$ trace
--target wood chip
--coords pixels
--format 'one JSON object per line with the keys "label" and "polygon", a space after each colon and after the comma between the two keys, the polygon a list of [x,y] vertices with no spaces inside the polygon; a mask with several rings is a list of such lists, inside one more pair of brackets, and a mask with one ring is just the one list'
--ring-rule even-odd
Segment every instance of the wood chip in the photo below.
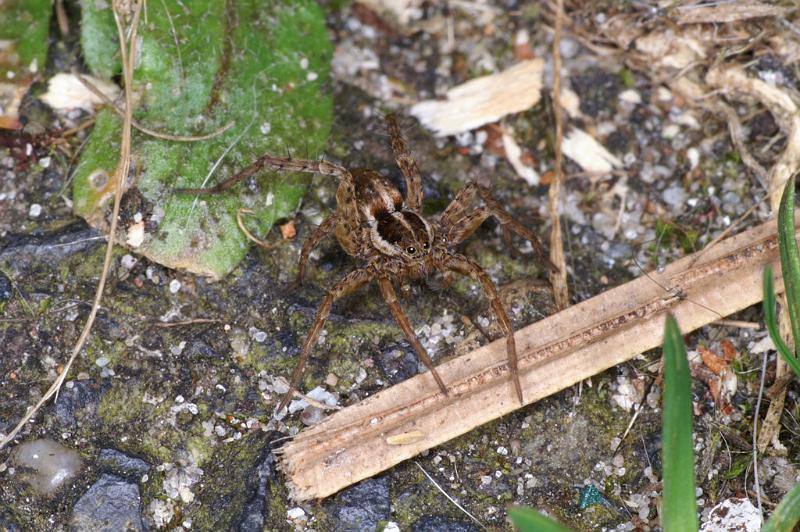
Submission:
{"label": "wood chip", "polygon": [[524,111],[534,106],[540,100],[544,62],[541,58],[520,62],[512,67],[497,74],[476,78],[448,90],[445,100],[429,100],[418,103],[411,108],[411,113],[424,125],[435,132],[437,136],[452,135],[468,131],[489,123],[495,122],[506,115]]}
{"label": "wood chip", "polygon": [[586,132],[577,128],[573,128],[564,138],[562,148],[564,154],[581,166],[583,170],[593,173],[609,173],[615,168],[623,167],[623,163],[596,140]]}

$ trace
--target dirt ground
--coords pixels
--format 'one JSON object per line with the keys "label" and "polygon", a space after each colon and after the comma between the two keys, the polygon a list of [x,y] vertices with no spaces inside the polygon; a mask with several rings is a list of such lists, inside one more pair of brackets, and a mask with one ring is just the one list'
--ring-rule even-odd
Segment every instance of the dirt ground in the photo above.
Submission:
{"label": "dirt ground", "polygon": [[[167,269],[116,247],[106,294],[92,334],[56,401],[50,402],[18,436],[17,443],[46,438],[79,452],[83,464],[68,485],[50,496],[39,493],[11,457],[14,445],[0,451],[0,528],[11,530],[65,529],[82,507],[77,502],[107,474],[139,491],[139,526],[204,530],[447,530],[510,529],[505,510],[512,504],[533,506],[578,530],[650,530],[659,529],[661,420],[657,351],[650,352],[477,429],[326,500],[301,504],[290,499],[272,452],[281,439],[318,420],[321,413],[312,409],[274,423],[271,413],[280,397],[278,376],[288,377],[318,304],[328,287],[357,264],[331,238],[313,256],[305,284],[289,291],[302,241],[335,205],[335,184],[317,175],[293,221],[298,236],[269,251],[254,247],[231,275],[218,282]],[[776,163],[791,149],[792,121],[744,89],[714,85],[710,69],[732,64],[800,105],[797,83],[800,36],[795,8],[746,16],[685,10],[647,2],[568,2],[560,48],[566,134],[578,127],[596,142],[582,148],[592,161],[565,156],[561,211],[571,302],[579,302],[702,248],[733,224],[736,233],[773,217],[768,197]],[[539,2],[452,2],[448,4],[407,1],[381,7],[377,2],[324,2],[328,26],[335,49],[331,84],[335,117],[325,158],[353,167],[372,168],[402,182],[383,131],[382,114],[392,108],[400,114],[409,145],[422,171],[427,214],[437,214],[468,180],[489,184],[504,206],[546,241],[550,226],[547,193],[552,174],[555,139],[551,87],[554,4]],[[0,433],[6,434],[45,391],[70,353],[88,313],[101,268],[105,239],[72,214],[66,184],[70,163],[53,152],[51,132],[62,130],[64,120],[31,95],[21,107],[28,124],[22,131],[0,131]],[[727,317],[759,327],[712,324],[685,336],[692,359],[698,504],[704,522],[717,504],[729,499],[755,499],[752,464],[753,417],[761,383],[761,360],[767,356],[766,388],[776,380],[775,352],[766,347],[760,306]],[[303,388],[325,387],[343,407],[424,370],[393,320],[375,285],[335,303],[324,341],[308,362]],[[438,137],[409,112],[413,103],[443,97],[450,87],[536,57],[544,60],[544,87],[539,103],[467,132]],[[497,338],[493,315],[477,284],[460,279],[447,289],[416,283],[401,295],[418,335],[438,362]],[[484,265],[504,295],[517,329],[554,312],[545,270],[529,247],[511,253],[497,225],[488,221],[460,250]],[[798,388],[790,383],[783,407],[779,435],[760,457],[761,502],[767,514],[797,479]],[[723,380],[697,355],[733,353]],[[48,75],[77,60],[76,52],[54,45]],[[501,132],[509,132],[521,150],[516,170]],[[681,80],[690,80],[707,95],[695,100]],[[479,522],[451,503],[422,470]],[[606,155],[607,172],[591,166]],[[77,150],[86,131],[68,141]],[[739,121],[738,144],[729,133]],[[760,400],[762,418],[772,399]]]}

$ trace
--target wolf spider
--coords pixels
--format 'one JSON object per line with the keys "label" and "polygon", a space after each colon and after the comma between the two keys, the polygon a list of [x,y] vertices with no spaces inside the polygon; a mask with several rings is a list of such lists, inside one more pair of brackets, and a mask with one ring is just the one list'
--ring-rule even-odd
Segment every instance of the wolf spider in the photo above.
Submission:
{"label": "wolf spider", "polygon": [[[471,182],[464,186],[438,219],[428,220],[421,215],[423,192],[420,172],[410,153],[394,113],[386,116],[392,151],[406,182],[407,194],[405,199],[389,179],[372,170],[360,168],[351,170],[324,160],[306,160],[265,155],[238,174],[209,189],[182,189],[181,192],[219,193],[265,168],[281,171],[296,171],[335,176],[339,182],[336,194],[337,207],[306,240],[301,251],[296,283],[302,282],[311,250],[324,238],[333,234],[346,253],[363,260],[366,264],[348,273],[331,288],[320,304],[314,321],[303,343],[299,360],[291,376],[290,388],[278,407],[278,413],[287,405],[299,383],[307,360],[329,315],[334,301],[375,280],[395,320],[443,393],[448,394],[446,386],[425,349],[416,337],[408,317],[398,301],[393,282],[422,278],[437,270],[447,274],[454,272],[480,281],[505,336],[510,371],[517,398],[523,404],[523,392],[519,381],[515,341],[510,321],[490,276],[474,260],[450,250],[468,237],[489,217],[493,217],[502,225],[504,241],[511,246],[512,232],[528,240],[549,268],[554,269],[536,235],[504,210],[487,187]],[[476,199],[481,199],[484,205],[472,207]]]}

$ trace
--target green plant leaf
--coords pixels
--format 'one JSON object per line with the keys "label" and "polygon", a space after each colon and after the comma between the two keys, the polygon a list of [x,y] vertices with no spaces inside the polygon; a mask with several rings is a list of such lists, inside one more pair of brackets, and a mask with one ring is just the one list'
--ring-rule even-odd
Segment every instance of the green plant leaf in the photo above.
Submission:
{"label": "green plant leaf", "polygon": [[776,315],[776,297],[774,287],[773,273],[771,266],[767,265],[764,270],[763,285],[763,310],[765,322],[770,336],[779,353],[798,376],[800,376],[800,363],[780,336]]}
{"label": "green plant leaf", "polygon": [[784,286],[792,329],[792,334],[796,343],[800,336],[800,255],[797,244],[794,217],[795,175],[786,182],[779,209],[778,220],[778,229],[780,256],[784,282]]}
{"label": "green plant leaf", "polygon": [[[144,228],[144,241],[132,249],[161,264],[219,278],[235,267],[247,251],[248,241],[236,223],[236,211],[244,206],[256,213],[248,221],[251,231],[264,235],[275,221],[294,214],[311,176],[263,172],[223,194],[202,197],[172,194],[173,188],[210,186],[238,172],[264,153],[299,152],[302,157],[315,158],[327,139],[332,118],[332,98],[320,92],[329,72],[332,51],[321,9],[311,0],[295,0],[280,2],[198,0],[190,4],[168,0],[148,1],[148,19],[140,25],[134,84],[136,107],[133,118],[150,129],[175,135],[204,135],[234,121],[232,129],[207,141],[181,142],[158,139],[135,131],[132,148],[132,188],[123,196],[121,234],[116,237],[123,242]],[[74,210],[93,225],[107,228],[107,208],[114,190],[109,178],[116,167],[121,120],[109,111],[101,111],[76,170],[73,189]],[[83,43],[89,65],[97,76],[118,72],[118,46],[109,42],[108,27],[114,28],[110,3],[88,2],[92,8],[84,11]]]}
{"label": "green plant leaf", "polygon": [[524,507],[513,507],[508,510],[509,517],[516,528],[521,532],[570,532],[569,528],[555,521],[532,509]]}
{"label": "green plant leaf", "polygon": [[694,449],[692,437],[692,418],[691,385],[687,356],[682,336],[676,320],[670,315],[666,320],[663,351],[664,378],[662,436],[663,446],[662,452],[663,474],[663,527],[666,532],[698,531],[698,526],[694,471]]}
{"label": "green plant leaf", "polygon": [[784,496],[762,529],[762,532],[782,532],[795,530],[797,523],[800,522],[800,483],[798,483]]}
{"label": "green plant leaf", "polygon": [[0,109],[0,128],[21,128],[17,113],[22,97],[27,91],[37,73],[44,70],[47,56],[49,23],[52,10],[51,0],[6,0],[0,3],[0,42],[3,42],[0,58],[0,94],[4,95],[3,105]]}

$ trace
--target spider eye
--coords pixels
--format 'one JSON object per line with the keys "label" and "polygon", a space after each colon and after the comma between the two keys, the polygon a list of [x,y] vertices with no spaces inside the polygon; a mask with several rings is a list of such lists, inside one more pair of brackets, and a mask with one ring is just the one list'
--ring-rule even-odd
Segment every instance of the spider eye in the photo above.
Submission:
{"label": "spider eye", "polygon": [[411,246],[406,249],[406,250],[408,253],[412,255],[415,254],[416,250],[416,248],[412,246]]}
{"label": "spider eye", "polygon": [[428,242],[424,242],[423,245],[423,247],[426,251],[429,247],[429,243]]}

